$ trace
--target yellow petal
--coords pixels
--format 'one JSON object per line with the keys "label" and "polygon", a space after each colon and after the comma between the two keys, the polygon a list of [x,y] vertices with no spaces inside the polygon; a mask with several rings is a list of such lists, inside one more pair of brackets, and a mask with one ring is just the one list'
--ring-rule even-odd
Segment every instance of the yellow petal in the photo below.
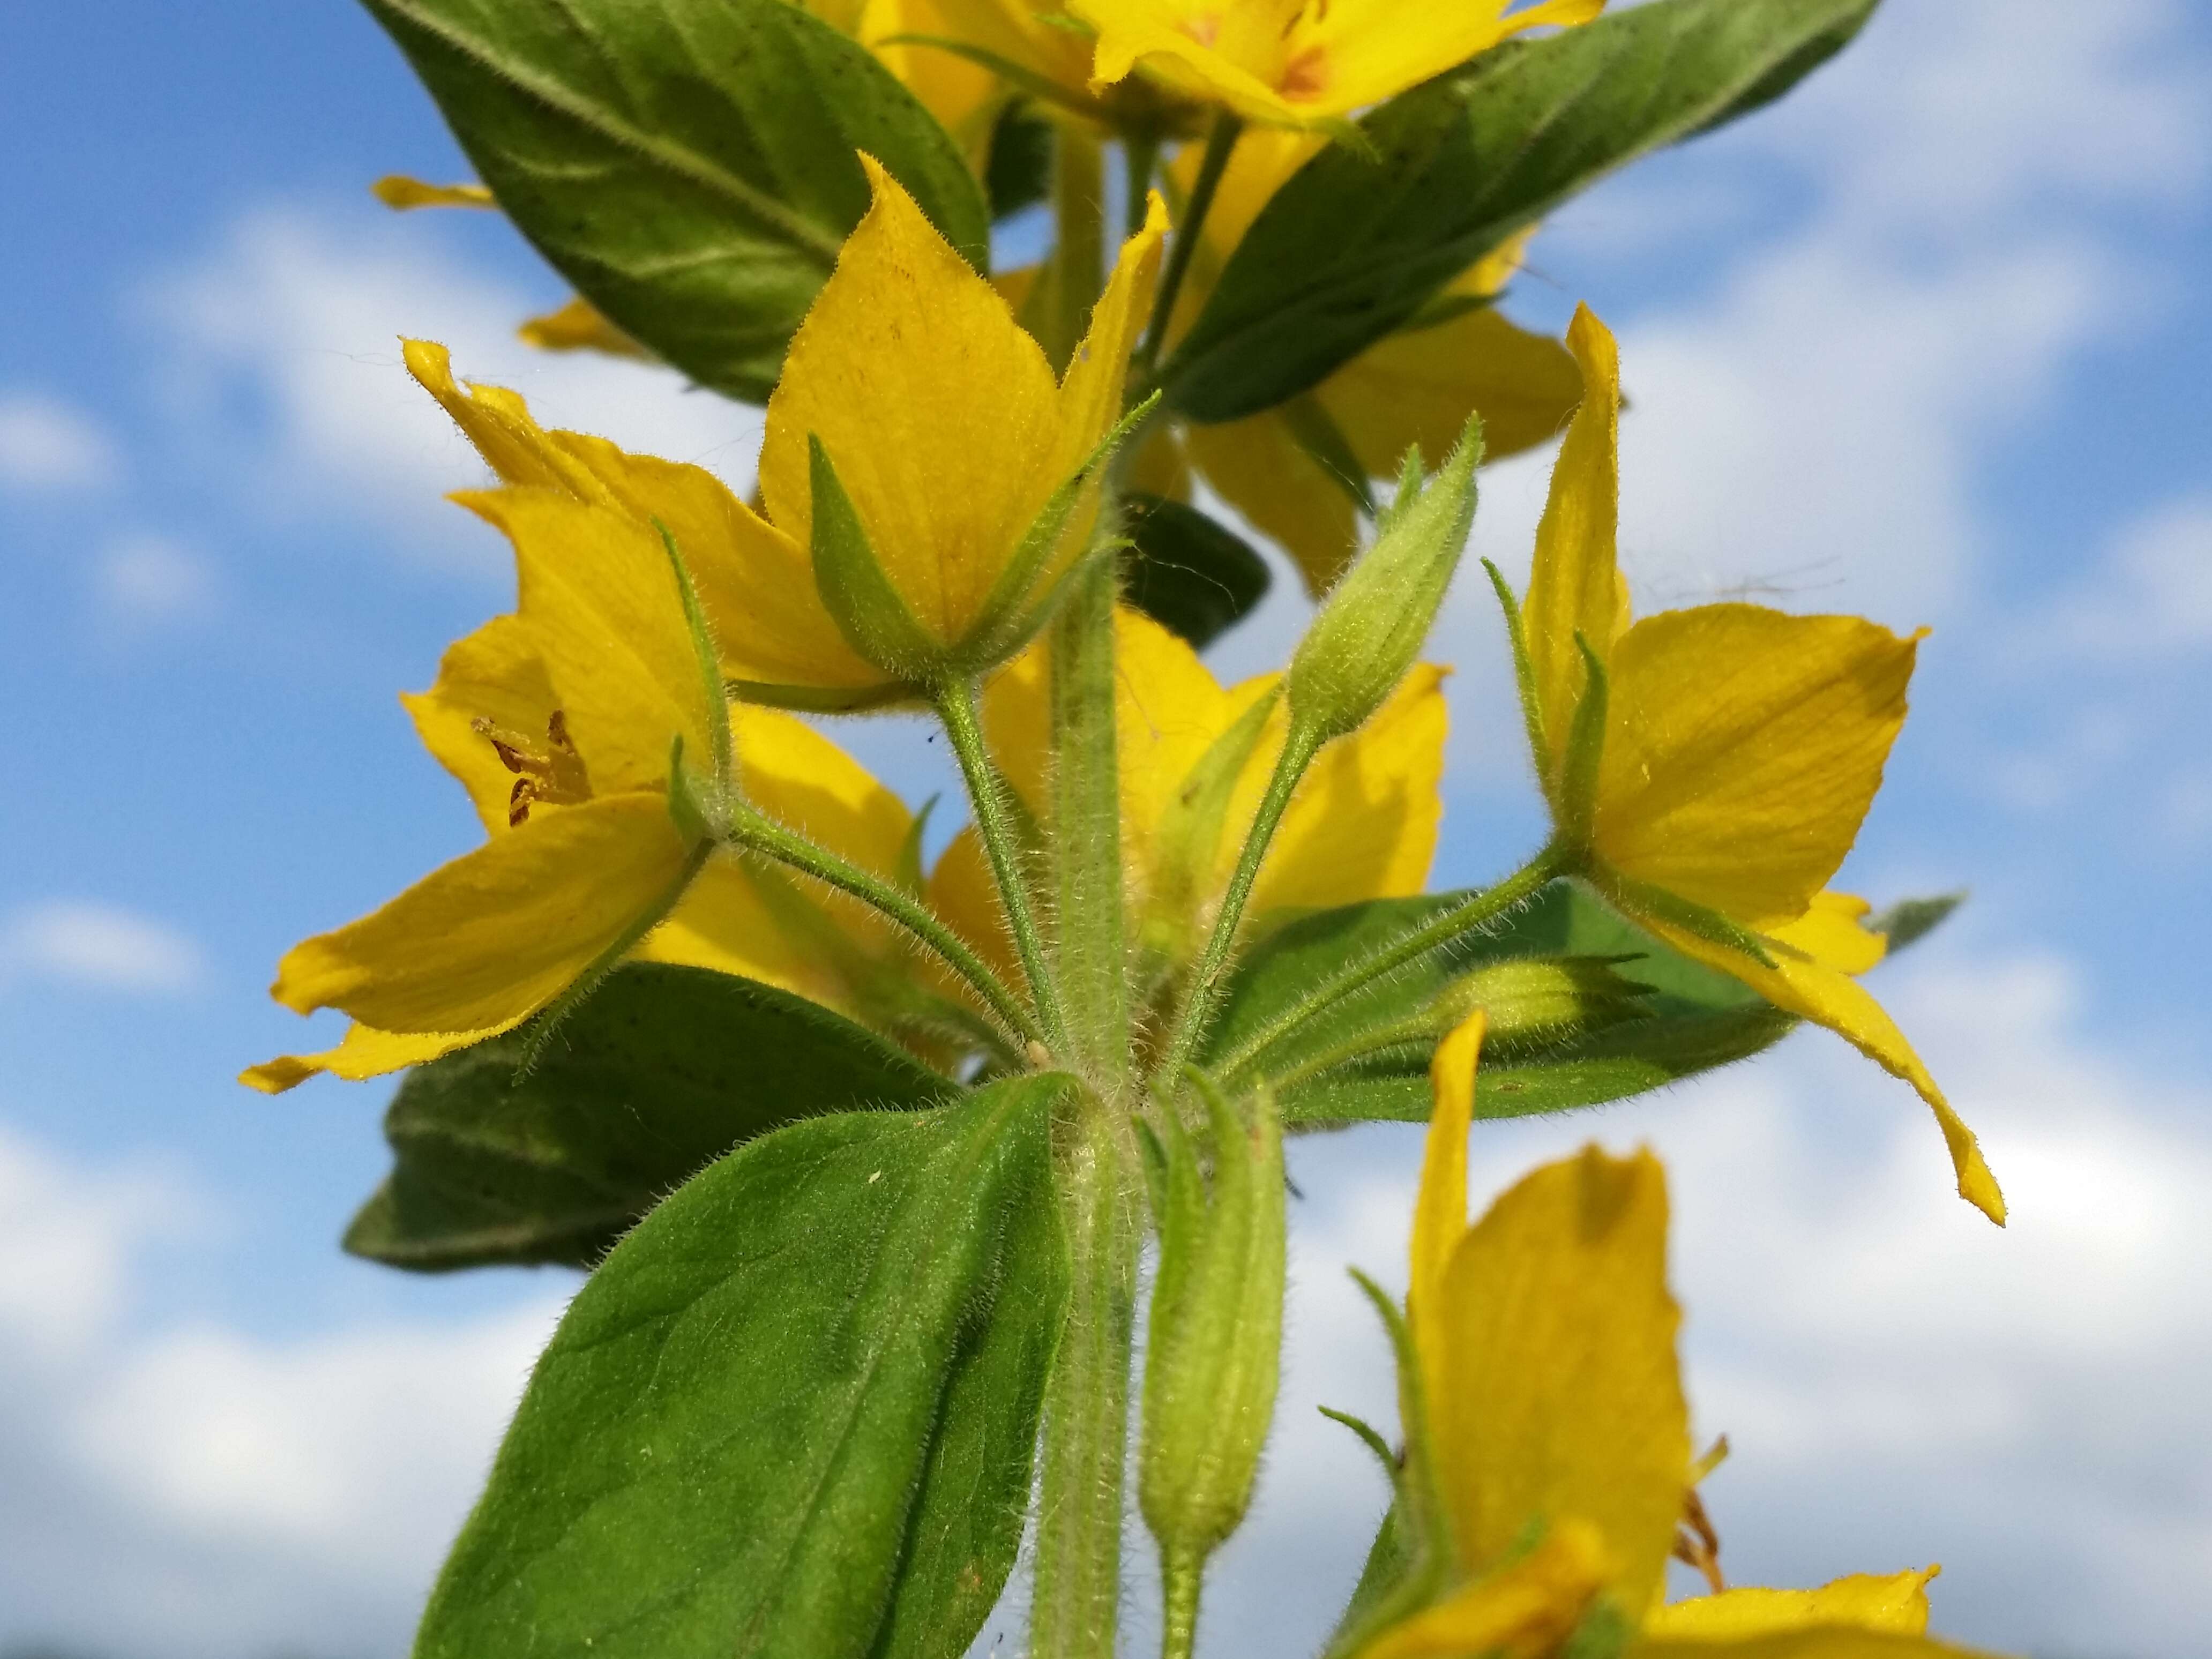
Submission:
{"label": "yellow petal", "polygon": [[1626,597],[1617,567],[1619,379],[1617,347],[1610,332],[1586,307],[1578,307],[1567,336],[1585,392],[1553,467],[1547,504],[1539,526],[1533,567],[1522,612],[1547,753],[1538,757],[1540,773],[1551,787],[1587,672],[1576,641],[1577,632],[1602,659],[1628,623]]}
{"label": "yellow petal", "polygon": [[[1846,974],[1804,955],[1774,933],[1765,935],[1774,967],[1765,967],[1744,953],[1710,942],[1649,915],[1638,915],[1638,923],[1690,957],[1741,980],[1773,1005],[1834,1031],[1891,1074],[1911,1085],[1934,1112],[1954,1166],[1960,1194],[2001,1226],[2006,1218],[2005,1201],[1972,1133],[1949,1103],[1899,1028],[1870,994]],[[1812,924],[1824,933],[1832,924],[1824,921]]]}
{"label": "yellow petal", "polygon": [[865,157],[875,198],[793,339],[769,407],[759,475],[770,519],[804,547],[811,535],[810,434],[825,447],[886,573],[923,626],[948,644],[964,638],[1036,513],[1063,479],[1052,467],[1062,447],[1060,393],[1043,354],[991,287],[945,241],[896,181]]}
{"label": "yellow petal", "polygon": [[706,688],[665,548],[655,530],[625,514],[546,489],[514,489],[458,497],[507,535],[515,548],[520,579],[519,615],[558,696],[568,732],[599,793],[665,788],[672,739],[683,737],[688,764],[702,774],[711,768]]}
{"label": "yellow petal", "polygon": [[1527,1555],[1381,1634],[1360,1651],[1361,1659],[1547,1659],[1562,1647],[1607,1578],[1607,1561],[1601,1538],[1589,1524],[1571,1520],[1554,1526]]}
{"label": "yellow petal", "polygon": [[270,1095],[284,1092],[314,1076],[326,1073],[349,1081],[359,1081],[421,1064],[496,1034],[492,1031],[468,1031],[428,1034],[393,1034],[356,1023],[335,1048],[314,1054],[283,1056],[246,1069],[238,1079],[247,1086]]}
{"label": "yellow petal", "polygon": [[1189,455],[1211,486],[1255,528],[1281,545],[1298,568],[1310,595],[1326,592],[1350,562],[1358,545],[1358,513],[1348,489],[1301,446],[1281,416],[1272,411],[1229,422],[1190,427],[1184,435]]}
{"label": "yellow petal", "polygon": [[969,58],[937,46],[885,44],[902,36],[955,37],[955,29],[939,0],[866,0],[852,30],[957,141],[979,175],[987,170],[995,119],[1008,100],[1011,89],[988,69]]}
{"label": "yellow petal", "polygon": [[1197,8],[1178,0],[1068,0],[1068,10],[1098,31],[1091,83],[1095,91],[1121,80],[1140,65],[1152,77],[1193,96],[1225,105],[1249,119],[1269,124],[1291,124],[1334,111],[1295,109],[1277,88],[1285,66],[1282,40],[1304,0],[1226,0]]}
{"label": "yellow petal", "polygon": [[1393,477],[1409,446],[1418,444],[1431,466],[1451,449],[1471,412],[1483,416],[1486,462],[1500,459],[1552,441],[1583,398],[1582,377],[1572,356],[1558,340],[1522,330],[1486,306],[1433,326],[1393,333],[1317,387],[1316,396],[1333,417],[1371,477]]}
{"label": "yellow petal", "polygon": [[1933,1565],[1923,1570],[1882,1576],[1855,1574],[1813,1590],[1741,1588],[1682,1601],[1656,1609],[1644,1625],[1646,1637],[1705,1638],[1757,1636],[1817,1626],[1838,1626],[1913,1636],[1923,1634],[1929,1617],[1926,1585],[1941,1570]]}
{"label": "yellow petal", "polygon": [[1066,15],[1057,0],[934,0],[947,35],[988,51],[1035,73],[1079,99],[1087,95],[1091,56],[1090,43],[1082,32],[1066,27]]}
{"label": "yellow petal", "polygon": [[581,297],[574,297],[554,311],[527,319],[518,330],[518,337],[531,346],[552,353],[586,349],[625,358],[647,359],[651,354]]}
{"label": "yellow petal", "polygon": [[1149,194],[1144,223],[1123,245],[1091,317],[1085,336],[1073,355],[1060,388],[1060,434],[1054,463],[1054,488],[1081,465],[1122,416],[1130,356],[1150,313],[1169,220],[1164,198],[1156,191]]}
{"label": "yellow petal", "polygon": [[1614,1565],[1613,1586],[1625,1607],[1647,1606],[1659,1591],[1687,1484],[1690,1449],[1674,1350],[1679,1310],[1666,1285],[1667,1195],[1662,1167],[1648,1152],[1615,1160],[1592,1146],[1576,1158],[1539,1169],[1503,1195],[1455,1248],[1434,1320],[1442,1337],[1441,1383],[1430,1404],[1436,1459],[1463,1566],[1480,1572],[1507,1557],[1533,1524],[1580,1517],[1598,1527]]}
{"label": "yellow petal", "polygon": [[517,775],[504,764],[489,736],[477,724],[486,720],[503,738],[544,739],[559,701],[527,627],[514,615],[497,617],[449,647],[441,659],[436,681],[428,692],[401,694],[422,744],[466,789],[488,832],[506,831]]}
{"label": "yellow petal", "polygon": [[[1440,827],[1448,708],[1442,688],[1446,671],[1431,665],[1418,664],[1365,726],[1323,749],[1291,799],[1250,896],[1249,908],[1254,928],[1278,924],[1297,913],[1420,891],[1426,881]],[[1265,774],[1257,765],[1247,771],[1244,799],[1231,809],[1232,831],[1221,848],[1220,881],[1226,885],[1244,827],[1256,812]],[[1270,745],[1264,757],[1271,767],[1277,745]]]}
{"label": "yellow petal", "polygon": [[369,916],[294,947],[283,958],[271,994],[298,1012],[331,1006],[381,1031],[396,1034],[467,1033],[475,1037],[510,1029],[546,1005],[641,919],[670,901],[688,854],[659,795],[625,793],[540,816],[439,869]]}
{"label": "yellow petal", "polygon": [[391,174],[380,178],[370,186],[372,193],[386,207],[403,211],[431,207],[475,209],[495,209],[497,204],[490,191],[479,184],[469,183],[440,185],[406,175]]}
{"label": "yellow petal", "polygon": [[1629,1659],[1987,1659],[1975,1651],[1921,1636],[1833,1625],[1736,1638],[1662,1638],[1638,1643],[1628,1650]]}
{"label": "yellow petal", "polygon": [[1801,952],[1826,967],[1856,977],[1878,964],[1887,954],[1887,938],[1864,927],[1863,920],[1872,908],[1865,900],[1830,890],[1815,894],[1809,908],[1798,920],[1769,929],[1771,938]]}
{"label": "yellow petal", "polygon": [[410,372],[440,401],[503,483],[562,490],[580,501],[613,507],[647,526],[659,520],[678,541],[711,621],[731,678],[780,686],[820,688],[862,698],[879,686],[883,677],[854,654],[817,597],[809,549],[764,520],[705,469],[629,453],[599,437],[540,428],[520,396],[507,389],[477,384],[464,391],[453,381],[445,347],[410,340],[404,352]]}
{"label": "yellow petal", "polygon": [[1879,785],[1887,757],[1904,720],[1917,643],[1855,617],[1796,617],[1734,603],[1668,612],[1643,619],[1621,637],[1612,655],[1610,719],[1599,781],[1593,833],[1595,849],[1613,868],[1752,926],[1801,915],[1848,853]]}
{"label": "yellow petal", "polygon": [[1449,1034],[1437,1048],[1430,1067],[1433,1103],[1411,1230],[1407,1312],[1417,1349],[1424,1362],[1423,1389],[1433,1403],[1447,1382],[1443,1371],[1450,1343],[1445,1325],[1447,1273],[1457,1247],[1468,1231],[1467,1160],[1478,1064],[1487,1018],[1478,1008]]}
{"label": "yellow petal", "polygon": [[1604,0],[1549,0],[1507,14],[1505,0],[1437,5],[1431,0],[1333,0],[1328,7],[1316,9],[1323,21],[1311,28],[1311,43],[1305,47],[1321,60],[1306,73],[1315,88],[1297,103],[1310,103],[1328,113],[1347,113],[1382,100],[1468,60],[1514,33],[1538,25],[1574,25],[1589,21],[1601,12]]}
{"label": "yellow petal", "polygon": [[[1154,861],[1153,841],[1199,766],[1218,740],[1272,682],[1254,682],[1233,693],[1224,689],[1186,641],[1147,616],[1123,605],[1115,615],[1117,739],[1120,793],[1123,808],[1125,854],[1139,869]],[[1201,866],[1196,875],[1200,882],[1214,870],[1216,847],[1212,844],[1188,852]]]}

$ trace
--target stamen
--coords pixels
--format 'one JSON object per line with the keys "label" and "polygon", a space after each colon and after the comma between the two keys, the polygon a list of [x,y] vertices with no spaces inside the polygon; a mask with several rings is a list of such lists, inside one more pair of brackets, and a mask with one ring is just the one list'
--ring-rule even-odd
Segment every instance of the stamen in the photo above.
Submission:
{"label": "stamen", "polygon": [[1285,98],[1294,100],[1316,99],[1325,91],[1328,82],[1328,64],[1325,48],[1315,45],[1287,60],[1278,84],[1278,89]]}
{"label": "stamen", "polygon": [[1686,1493],[1682,1529],[1676,1534],[1672,1550],[1673,1557],[1701,1572],[1713,1595],[1722,1594],[1726,1587],[1720,1565],[1720,1540],[1694,1487]]}
{"label": "stamen", "polygon": [[508,823],[511,829],[526,823],[532,805],[540,800],[555,805],[577,804],[591,798],[588,774],[567,732],[564,712],[556,708],[548,718],[544,754],[538,753],[529,740],[480,715],[471,721],[471,730],[489,742],[506,769],[518,776],[509,799]]}

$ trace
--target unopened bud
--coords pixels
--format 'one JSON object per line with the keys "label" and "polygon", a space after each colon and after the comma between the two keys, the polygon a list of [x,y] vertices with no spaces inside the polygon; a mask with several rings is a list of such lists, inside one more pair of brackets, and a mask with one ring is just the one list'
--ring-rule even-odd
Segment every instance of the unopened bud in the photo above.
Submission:
{"label": "unopened bud", "polygon": [[1161,1243],[1147,1343],[1139,1476],[1139,1502],[1169,1576],[1193,1587],[1206,1559],[1242,1521],[1252,1491],[1277,1392],[1285,1273],[1285,1184],[1280,1128],[1273,1101],[1263,1092],[1232,1104],[1210,1082],[1194,1079],[1206,1112],[1206,1145],[1212,1167],[1208,1183],[1194,1139],[1171,1120],[1164,1139],[1146,1134],[1147,1164]]}
{"label": "unopened bud", "polygon": [[1650,1017],[1651,988],[1618,972],[1618,964],[1631,958],[1614,957],[1563,956],[1510,958],[1480,967],[1449,985],[1432,1004],[1432,1023],[1438,1032],[1449,1030],[1478,1008],[1486,1015],[1485,1048],[1495,1052],[1572,1042],[1626,1023]]}
{"label": "unopened bud", "polygon": [[1437,474],[1423,479],[1418,448],[1409,452],[1395,498],[1378,520],[1376,540],[1330,593],[1293,656],[1286,680],[1290,717],[1322,742],[1355,730],[1376,712],[1412,667],[1453,577],[1471,528],[1476,498],[1474,474],[1484,450],[1480,417],[1471,416],[1460,441]]}

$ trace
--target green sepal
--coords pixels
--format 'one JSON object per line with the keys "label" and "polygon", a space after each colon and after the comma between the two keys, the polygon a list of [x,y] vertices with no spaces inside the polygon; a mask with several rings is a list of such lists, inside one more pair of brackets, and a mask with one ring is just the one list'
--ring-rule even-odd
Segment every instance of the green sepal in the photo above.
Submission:
{"label": "green sepal", "polygon": [[1453,280],[1516,232],[1628,161],[1709,129],[1777,96],[1845,43],[1873,11],[1875,0],[1657,0],[1546,38],[1510,42],[1386,103],[1360,120],[1370,155],[1335,144],[1319,153],[1273,197],[1231,258],[1203,310],[1161,377],[1175,410],[1202,422],[1234,420],[1285,403],[1414,318]]}
{"label": "green sepal", "polygon": [[1625,909],[1644,914],[1746,957],[1761,967],[1773,968],[1774,961],[1761,937],[1720,912],[1683,897],[1665,889],[1626,877],[1595,861],[1586,874],[1592,885]]}
{"label": "green sepal", "polygon": [[883,567],[866,528],[818,435],[809,434],[811,520],[811,547],[814,577],[822,601],[854,653],[895,681],[912,686],[929,683],[948,654],[943,642],[934,638],[915,617]]}
{"label": "green sepal", "polygon": [[1521,603],[1504,575],[1492,562],[1486,558],[1481,562],[1504,617],[1518,696],[1533,763],[1540,774],[1547,768],[1547,740]]}
{"label": "green sepal", "polygon": [[787,1127],[725,1158],[682,1188],[619,1243],[570,1306],[537,1367],[478,1503],[433,1591],[415,1650],[417,1659],[492,1659],[587,1652],[610,1659],[957,1659],[988,1616],[1018,1551],[1044,1387],[1065,1308],[1067,1264],[1051,1188],[1049,1118],[1071,1085],[1051,1075],[1000,1083],[954,1106],[920,1114],[844,1113]]}
{"label": "green sepal", "polygon": [[[1622,983],[1650,992],[1636,999],[1650,1016],[1595,1030],[1571,1028],[1509,1044],[1478,1072],[1475,1115],[1492,1119],[1555,1112],[1634,1096],[1768,1048],[1796,1024],[1735,979],[1697,963],[1635,927],[1596,894],[1577,883],[1553,882],[1529,903],[1486,927],[1435,950],[1310,1017],[1279,1037],[1237,1074],[1276,1080],[1286,1127],[1294,1131],[1376,1119],[1425,1121],[1432,1107],[1427,1066],[1438,1030],[1439,1004],[1465,976],[1488,965],[1540,956],[1604,959]],[[1372,902],[1314,915],[1285,927],[1255,947],[1231,981],[1200,1062],[1237,1053],[1247,1036],[1267,1029],[1277,1014],[1346,965],[1370,957],[1468,900],[1465,893]]]}
{"label": "green sepal", "polygon": [[1343,491],[1362,514],[1371,520],[1378,517],[1378,507],[1365,466],[1361,463],[1341,428],[1318,399],[1308,392],[1285,401],[1278,410],[1285,427],[1302,451]]}
{"label": "green sepal", "polygon": [[1585,668],[1585,682],[1570,722],[1567,744],[1554,784],[1557,831],[1563,842],[1571,847],[1587,848],[1591,836],[1609,717],[1609,675],[1605,663],[1578,629],[1574,639]]}
{"label": "green sepal", "polygon": [[1129,436],[1150,417],[1160,400],[1156,392],[1128,410],[1102,438],[1076,470],[1057,487],[1028,527],[985,601],[969,639],[961,647],[960,668],[969,674],[985,672],[1018,652],[1048,617],[1049,605],[1032,608],[1035,588],[1058,550],[1082,495]]}
{"label": "green sepal", "polygon": [[1201,649],[1256,608],[1271,586],[1271,572],[1264,558],[1244,539],[1198,508],[1168,498],[1134,492],[1122,498],[1130,541],[1122,562],[1123,599],[1170,629],[1196,649]]}
{"label": "green sepal", "polygon": [[956,1098],[959,1087],[864,1029],[815,1003],[737,976],[689,967],[633,963],[612,973],[525,1073],[517,1072],[536,1035],[529,1026],[411,1069],[400,1085],[384,1120],[395,1166],[345,1232],[349,1253],[404,1269],[441,1271],[491,1265],[592,1265],[662,1198],[730,1149],[798,1119],[860,1106],[911,1110]]}
{"label": "green sepal", "polygon": [[719,0],[709,7],[651,0],[363,0],[423,80],[482,179],[526,237],[611,323],[705,387],[763,403],[776,381],[788,342],[870,202],[860,153],[877,158],[977,270],[988,269],[988,211],[957,143],[865,47],[801,7],[776,0]]}

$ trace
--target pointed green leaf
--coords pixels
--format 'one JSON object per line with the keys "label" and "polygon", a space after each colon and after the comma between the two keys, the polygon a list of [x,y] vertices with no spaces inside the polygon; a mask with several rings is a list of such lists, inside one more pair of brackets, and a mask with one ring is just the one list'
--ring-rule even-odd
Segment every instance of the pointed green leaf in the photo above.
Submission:
{"label": "pointed green leaf", "polygon": [[858,1107],[918,1109],[954,1097],[957,1087],[878,1037],[817,1004],[744,979],[696,968],[635,963],[618,970],[572,1013],[527,1075],[517,1073],[532,1036],[528,1027],[412,1070],[401,1085],[385,1120],[397,1165],[345,1234],[349,1252],[400,1267],[434,1271],[494,1264],[591,1265],[661,1198],[732,1147],[800,1118]]}
{"label": "pointed green leaf", "polygon": [[[1737,981],[1692,962],[1638,931],[1579,884],[1559,882],[1488,931],[1431,953],[1300,1024],[1261,1054],[1249,1074],[1277,1080],[1308,1074],[1276,1085],[1287,1126],[1294,1129],[1376,1118],[1425,1121],[1431,1104],[1426,1069],[1434,1038],[1409,1039],[1314,1073],[1308,1062],[1405,1023],[1460,975],[1482,963],[1533,954],[1631,958],[1615,963],[1622,978],[1651,988],[1649,1018],[1589,1036],[1508,1050],[1480,1068],[1475,1112],[1483,1117],[1542,1114],[1626,1097],[1755,1053],[1776,1041],[1796,1024]],[[1465,899],[1462,893],[1382,901],[1321,913],[1286,927],[1256,949],[1233,981],[1206,1052],[1224,1055],[1342,967],[1375,951]]]}
{"label": "pointed green leaf", "polygon": [[867,51],[802,8],[777,0],[363,0],[410,58],[501,208],[589,301],[627,333],[706,387],[759,403],[775,385],[787,342],[869,201],[857,151],[871,153],[906,187],[936,225],[980,270],[987,266],[988,209],[955,142]]}
{"label": "pointed green leaf", "polygon": [[1170,499],[1133,493],[1124,498],[1132,545],[1123,558],[1124,599],[1200,649],[1258,606],[1272,580],[1267,562],[1243,538],[1198,509]]}
{"label": "pointed green leaf", "polygon": [[1724,122],[1778,96],[1849,41],[1872,11],[1876,0],[1658,0],[1541,40],[1510,43],[1388,103],[1359,123],[1372,155],[1343,144],[1324,149],[1272,199],[1232,256],[1200,318],[1163,375],[1173,408],[1198,421],[1226,421],[1270,408],[1316,384],[1336,368],[1415,317],[1441,289],[1510,236],[1626,161]]}
{"label": "pointed green leaf", "polygon": [[959,1104],[919,1115],[844,1113],[786,1127],[723,1158],[664,1203],[617,1247],[572,1304],[534,1374],[479,1501],[434,1592],[415,1650],[418,1659],[956,1659],[982,1625],[1018,1549],[1045,1377],[1065,1304],[1066,1265],[1051,1190],[1050,1119],[1068,1081],[1032,1077],[993,1085]]}

